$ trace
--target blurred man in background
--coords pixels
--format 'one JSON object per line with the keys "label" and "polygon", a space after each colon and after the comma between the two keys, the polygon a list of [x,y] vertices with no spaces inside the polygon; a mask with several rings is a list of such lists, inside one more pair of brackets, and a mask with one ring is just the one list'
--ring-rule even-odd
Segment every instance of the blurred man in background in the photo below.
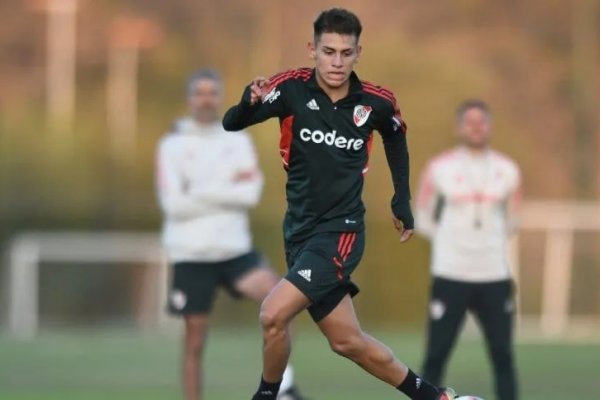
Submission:
{"label": "blurred man in background", "polygon": [[394,225],[399,234],[400,243],[408,241],[413,233],[413,218],[410,205],[409,172],[409,158],[406,137],[406,129],[394,96],[390,91],[359,79],[353,70],[361,51],[359,43],[362,26],[356,15],[344,9],[335,8],[322,12],[314,22],[314,37],[307,50],[316,67],[283,72],[270,79],[259,77],[246,87],[240,102],[226,113],[223,122],[226,129],[235,131],[274,117],[279,119],[281,131],[280,152],[288,176],[287,187],[288,207],[284,223],[285,246],[288,268],[288,273],[271,292],[262,304],[260,318],[263,330],[263,373],[253,400],[271,400],[276,398],[291,349],[289,327],[293,319],[306,309],[329,342],[332,350],[356,363],[366,371],[400,391],[413,400],[451,400],[455,398],[454,390],[435,387],[418,376],[393,355],[390,349],[363,331],[356,316],[352,299],[359,291],[350,276],[361,260],[365,245],[364,217],[365,209],[361,198],[374,129],[381,134],[393,181],[394,195],[391,204]]}
{"label": "blurred man in background", "polygon": [[498,400],[517,400],[517,386],[513,355],[513,318],[515,309],[513,301],[513,285],[506,255],[508,238],[515,225],[515,213],[520,197],[520,172],[518,166],[508,157],[490,148],[491,118],[489,108],[482,100],[465,101],[457,110],[457,122],[460,145],[434,158],[425,171],[417,197],[416,230],[432,241],[432,264],[433,283],[430,301],[427,350],[424,366],[424,378],[436,384],[442,383],[446,364],[467,312],[471,310],[482,327],[495,375],[496,391]]}
{"label": "blurred man in background", "polygon": [[[169,308],[172,313],[183,316],[185,325],[182,373],[186,400],[198,400],[202,394],[202,373],[201,362],[208,326],[209,315],[217,289],[224,286],[234,297],[244,297],[260,303],[280,279],[268,266],[259,253],[253,249],[249,225],[248,210],[257,204],[262,190],[263,179],[251,140],[245,132],[225,133],[220,121],[219,112],[222,103],[223,83],[216,70],[204,69],[192,75],[188,84],[188,103],[190,116],[177,121],[172,132],[163,138],[158,149],[157,182],[160,204],[164,214],[163,239],[169,260],[173,268],[172,287],[169,298]],[[302,399],[293,385],[291,368],[287,367],[285,377],[285,386],[280,399]]]}

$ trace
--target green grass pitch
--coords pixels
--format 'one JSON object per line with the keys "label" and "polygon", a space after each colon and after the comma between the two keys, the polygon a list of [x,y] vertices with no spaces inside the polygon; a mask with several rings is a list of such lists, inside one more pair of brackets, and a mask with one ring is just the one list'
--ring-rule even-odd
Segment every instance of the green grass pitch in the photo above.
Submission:
{"label": "green grass pitch", "polygon": [[[0,336],[0,400],[156,400],[180,398],[178,375],[179,336],[175,334],[146,334],[135,331],[117,330],[113,331],[68,333],[46,333],[30,343]],[[523,400],[588,400],[600,398],[600,379],[596,376],[600,370],[600,344],[547,344],[519,344],[517,350]],[[313,328],[303,328],[296,333],[293,360],[298,381],[306,393],[317,400],[372,400],[402,398],[400,394],[361,371],[348,361],[331,353],[322,337]],[[220,329],[211,331],[206,358],[206,400],[250,399],[260,374],[260,338],[257,329]],[[492,400],[490,371],[481,342],[476,339],[462,339],[454,354],[448,377],[453,386],[466,394],[477,394],[488,400]],[[389,331],[373,332],[394,350],[398,356],[413,366],[419,367],[423,338],[416,334],[397,333]]]}

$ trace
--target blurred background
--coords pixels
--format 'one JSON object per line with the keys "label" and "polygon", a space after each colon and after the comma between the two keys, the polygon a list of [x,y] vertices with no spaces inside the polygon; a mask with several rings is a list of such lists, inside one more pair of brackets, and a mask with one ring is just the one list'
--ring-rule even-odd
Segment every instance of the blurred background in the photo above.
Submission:
{"label": "blurred background", "polygon": [[[0,268],[0,399],[107,398],[172,398],[178,395],[177,362],[179,324],[162,313],[166,274],[156,236],[161,224],[154,189],[154,147],[175,118],[185,113],[185,85],[188,74],[200,67],[216,67],[225,77],[227,105],[237,102],[244,85],[257,75],[270,75],[285,69],[311,65],[305,46],[312,36],[312,22],[320,10],[333,6],[345,6],[360,15],[364,29],[358,75],[394,90],[409,127],[413,189],[427,160],[455,143],[453,120],[456,105],[465,98],[480,97],[492,104],[495,130],[494,146],[514,158],[523,169],[525,194],[522,229],[510,251],[519,284],[519,351],[526,399],[595,399],[600,388],[589,371],[600,368],[600,254],[599,164],[600,0],[549,1],[545,0],[360,1],[200,0],[3,0],[0,5],[0,234],[3,256]],[[355,276],[363,291],[357,299],[358,311],[368,328],[381,333],[406,360],[419,364],[428,290],[428,244],[419,238],[400,248],[389,219],[390,178],[380,142],[376,142],[364,196],[367,207],[368,244],[363,264]],[[208,398],[240,398],[253,387],[259,359],[256,307],[220,297],[214,316],[216,335],[208,355]],[[251,129],[267,180],[262,203],[252,214],[256,245],[283,272],[281,223],[285,205],[285,174],[279,163],[277,122],[273,121]],[[350,374],[354,387],[339,386],[361,398],[378,399],[393,395],[331,354],[316,370],[309,360],[325,348],[312,325],[304,318],[298,323],[299,380],[305,374],[317,398],[350,398],[335,391],[335,375],[343,383]],[[477,336],[467,331],[449,376],[480,394],[490,393],[486,356]],[[568,383],[552,384],[562,362],[575,371]],[[238,369],[240,381],[232,385],[221,372]]]}

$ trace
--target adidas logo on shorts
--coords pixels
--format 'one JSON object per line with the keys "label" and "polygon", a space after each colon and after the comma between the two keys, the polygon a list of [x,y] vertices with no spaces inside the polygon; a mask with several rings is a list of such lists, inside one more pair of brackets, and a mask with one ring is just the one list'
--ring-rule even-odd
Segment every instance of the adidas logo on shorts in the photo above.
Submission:
{"label": "adidas logo on shorts", "polygon": [[309,282],[311,282],[311,275],[312,271],[309,269],[299,270],[298,273],[299,275]]}

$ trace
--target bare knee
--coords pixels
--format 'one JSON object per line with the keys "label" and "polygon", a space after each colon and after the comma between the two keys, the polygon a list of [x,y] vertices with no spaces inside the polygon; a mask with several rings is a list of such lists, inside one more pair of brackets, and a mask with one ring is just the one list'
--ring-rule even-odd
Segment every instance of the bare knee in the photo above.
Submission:
{"label": "bare knee", "polygon": [[355,359],[361,355],[365,350],[367,345],[365,336],[361,333],[354,333],[356,334],[342,335],[338,336],[340,337],[330,338],[329,342],[331,349],[336,353],[346,358]]}
{"label": "bare knee", "polygon": [[271,337],[280,338],[288,335],[289,325],[294,317],[302,310],[306,308],[310,303],[309,299],[291,283],[282,279],[261,304],[259,318],[263,331],[263,336],[266,340]]}
{"label": "bare knee", "polygon": [[284,314],[279,310],[275,307],[269,305],[263,302],[260,312],[259,317],[260,323],[262,327],[263,331],[266,335],[273,335],[280,334],[287,331],[288,320]]}
{"label": "bare knee", "polygon": [[186,356],[198,357],[202,355],[204,348],[207,326],[207,321],[205,317],[196,317],[192,316],[186,318],[184,349]]}
{"label": "bare knee", "polygon": [[259,303],[263,301],[279,281],[279,277],[268,267],[258,267],[253,270],[240,279],[235,285],[235,289],[245,297]]}

